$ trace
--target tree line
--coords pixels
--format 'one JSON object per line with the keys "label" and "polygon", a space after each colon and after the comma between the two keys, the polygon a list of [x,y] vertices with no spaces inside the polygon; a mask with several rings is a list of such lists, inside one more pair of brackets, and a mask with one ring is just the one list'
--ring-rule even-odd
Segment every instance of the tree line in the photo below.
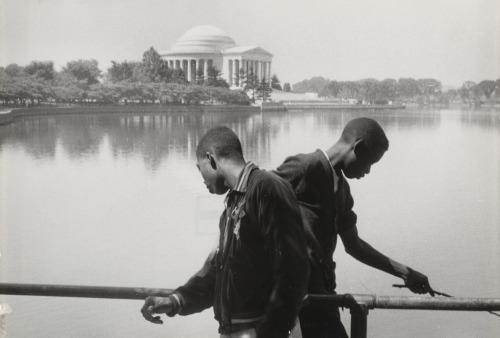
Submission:
{"label": "tree line", "polygon": [[203,69],[197,69],[194,80],[188,83],[183,69],[171,69],[152,46],[151,48],[143,53],[142,61],[112,61],[106,73],[101,72],[97,60],[80,60],[70,61],[59,71],[55,70],[53,61],[33,61],[28,65],[23,67],[16,64],[12,64],[0,68],[0,101],[5,104],[24,104],[37,101],[48,101],[74,103],[83,102],[113,103],[124,102],[179,104],[231,104],[248,105],[256,99],[267,100],[270,96],[271,89],[268,81],[264,78],[259,80],[251,68],[248,72],[240,70],[239,78],[242,90],[231,90],[218,69],[209,64],[205,78]]}
{"label": "tree line", "polygon": [[329,80],[322,77],[314,77],[309,80],[305,80],[293,85],[293,92],[300,93],[313,92],[326,99],[338,99],[343,98],[354,99],[371,103],[385,103],[389,101],[399,101],[423,103],[441,103],[445,104],[458,101],[471,104],[483,102],[494,102],[500,100],[500,79],[494,80],[485,80],[478,83],[467,81],[458,89],[450,89],[443,91],[441,82],[435,79],[430,78],[418,79],[409,78],[391,79],[385,79],[381,81],[374,79],[367,79],[356,81],[341,81]]}

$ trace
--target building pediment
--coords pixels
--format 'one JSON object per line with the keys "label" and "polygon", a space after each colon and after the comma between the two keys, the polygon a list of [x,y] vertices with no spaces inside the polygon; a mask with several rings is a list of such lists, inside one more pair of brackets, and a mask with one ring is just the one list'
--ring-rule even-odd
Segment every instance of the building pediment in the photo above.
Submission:
{"label": "building pediment", "polygon": [[239,47],[234,47],[223,50],[222,53],[224,55],[232,55],[253,56],[262,56],[273,57],[273,54],[260,47],[256,46],[237,46]]}

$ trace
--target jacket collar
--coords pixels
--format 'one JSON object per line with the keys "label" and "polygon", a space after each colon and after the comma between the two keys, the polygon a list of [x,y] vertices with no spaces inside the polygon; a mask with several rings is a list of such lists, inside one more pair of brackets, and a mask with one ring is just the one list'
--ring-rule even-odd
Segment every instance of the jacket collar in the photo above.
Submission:
{"label": "jacket collar", "polygon": [[248,183],[248,181],[250,174],[253,170],[259,168],[252,162],[250,161],[246,163],[246,164],[240,175],[238,180],[235,186],[232,190],[237,192],[244,193],[247,191]]}

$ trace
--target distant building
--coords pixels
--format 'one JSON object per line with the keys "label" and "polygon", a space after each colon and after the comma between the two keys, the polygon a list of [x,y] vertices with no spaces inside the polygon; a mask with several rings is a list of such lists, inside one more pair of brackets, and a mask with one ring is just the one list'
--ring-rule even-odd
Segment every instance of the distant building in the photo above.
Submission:
{"label": "distant building", "polygon": [[203,70],[204,78],[207,79],[207,70],[209,65],[213,66],[221,72],[223,77],[231,87],[240,87],[239,74],[239,70],[242,69],[249,73],[251,68],[259,79],[265,78],[270,84],[271,72],[272,54],[258,46],[237,46],[233,39],[226,34],[223,30],[213,26],[204,25],[195,27],[189,30],[178,39],[169,51],[159,52],[163,59],[167,61],[170,68],[178,68],[183,69],[187,80],[191,82],[195,81],[198,70]]}

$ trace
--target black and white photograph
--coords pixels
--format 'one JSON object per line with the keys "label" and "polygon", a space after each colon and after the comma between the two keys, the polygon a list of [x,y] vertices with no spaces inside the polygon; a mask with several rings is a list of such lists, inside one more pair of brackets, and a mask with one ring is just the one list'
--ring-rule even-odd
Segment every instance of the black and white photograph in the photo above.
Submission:
{"label": "black and white photograph", "polygon": [[500,0],[245,0],[0,0],[0,338],[118,337],[317,338],[399,337],[403,338],[498,337],[500,332]]}

